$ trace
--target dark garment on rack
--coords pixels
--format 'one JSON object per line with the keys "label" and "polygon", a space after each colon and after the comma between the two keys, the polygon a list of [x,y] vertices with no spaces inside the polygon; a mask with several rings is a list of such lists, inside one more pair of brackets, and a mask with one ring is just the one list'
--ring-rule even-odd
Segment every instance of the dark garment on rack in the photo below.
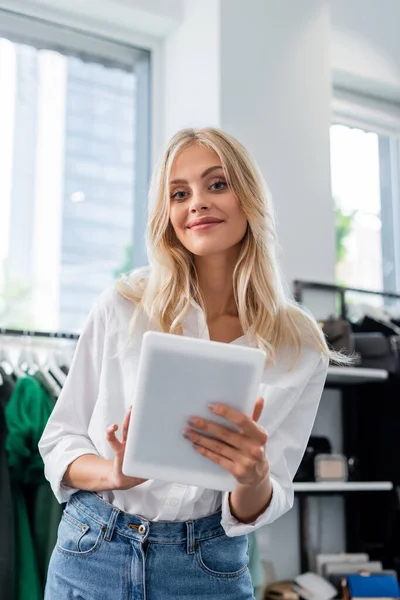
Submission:
{"label": "dark garment on rack", "polygon": [[15,581],[16,591],[15,600],[42,600],[50,554],[56,542],[57,530],[61,516],[62,508],[54,497],[50,487],[44,476],[44,465],[38,450],[38,443],[54,405],[53,401],[36,379],[28,377],[18,381],[6,408],[6,418],[8,430],[7,445],[8,460],[12,481],[13,497],[15,508]]}
{"label": "dark garment on rack", "polygon": [[7,431],[5,417],[5,409],[14,389],[14,383],[11,377],[0,366],[0,375],[2,383],[0,386],[0,533],[0,587],[2,600],[12,600],[13,596],[14,549],[13,509],[11,487],[5,447]]}

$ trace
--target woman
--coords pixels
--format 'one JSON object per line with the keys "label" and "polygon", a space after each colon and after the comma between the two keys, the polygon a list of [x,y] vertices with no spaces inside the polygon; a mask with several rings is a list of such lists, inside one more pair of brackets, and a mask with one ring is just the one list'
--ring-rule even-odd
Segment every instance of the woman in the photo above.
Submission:
{"label": "woman", "polygon": [[[58,501],[67,503],[49,569],[46,600],[142,599],[153,600],[220,598],[246,600],[254,597],[247,562],[247,534],[283,515],[293,504],[293,479],[306,446],[323,389],[330,353],[316,322],[285,295],[275,256],[276,238],[272,210],[261,178],[245,149],[235,140],[218,129],[181,130],[171,141],[153,182],[148,233],[151,268],[128,276],[96,302],[80,339],[70,374],[39,445],[47,475]],[[212,411],[240,427],[240,434],[213,423],[211,411],[209,420],[198,420],[195,415],[182,434],[188,439],[188,451],[195,451],[231,472],[238,482],[232,494],[125,476],[121,469],[130,414],[129,407],[132,398],[142,336],[149,329],[263,348],[269,358],[252,419],[220,403]],[[192,427],[215,436],[218,441],[193,431]],[[115,435],[121,422],[121,440]]]}

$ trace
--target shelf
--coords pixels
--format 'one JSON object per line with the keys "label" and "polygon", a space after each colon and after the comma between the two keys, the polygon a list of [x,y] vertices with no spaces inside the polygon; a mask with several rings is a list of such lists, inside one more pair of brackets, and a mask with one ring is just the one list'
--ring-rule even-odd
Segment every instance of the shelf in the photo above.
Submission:
{"label": "shelf", "polygon": [[388,378],[388,373],[386,370],[355,367],[337,367],[333,366],[329,367],[326,382],[328,384],[353,384],[383,381]]}
{"label": "shelf", "polygon": [[393,489],[393,485],[392,482],[382,481],[384,482],[303,482],[294,483],[294,489],[295,493],[307,492],[312,493],[340,492],[377,491],[389,491]]}

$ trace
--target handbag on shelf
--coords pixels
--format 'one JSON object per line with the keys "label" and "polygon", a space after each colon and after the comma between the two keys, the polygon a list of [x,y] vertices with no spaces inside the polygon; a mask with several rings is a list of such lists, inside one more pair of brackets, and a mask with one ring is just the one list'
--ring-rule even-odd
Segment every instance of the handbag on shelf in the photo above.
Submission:
{"label": "handbag on shelf", "polygon": [[368,315],[365,315],[362,320],[352,325],[354,333],[380,333],[387,337],[395,336],[400,334],[400,328],[392,321],[386,321],[377,319],[372,317]]}
{"label": "handbag on shelf", "polygon": [[400,336],[392,335],[389,337],[380,332],[370,333],[354,333],[355,351],[361,356],[361,367],[370,368],[383,369],[394,375],[400,375]]}
{"label": "handbag on shelf", "polygon": [[305,452],[298,470],[294,478],[294,481],[299,482],[310,482],[315,481],[315,456],[322,454],[326,455],[331,454],[332,450],[330,441],[327,437],[319,436],[315,436],[311,435],[309,439]]}
{"label": "handbag on shelf", "polygon": [[331,349],[346,354],[352,354],[354,351],[354,341],[352,329],[350,322],[342,318],[329,317],[328,319],[318,322],[325,335],[328,344]]}
{"label": "handbag on shelf", "polygon": [[343,482],[348,480],[348,463],[345,456],[340,454],[317,454],[314,459],[314,474],[316,482]]}
{"label": "handbag on shelf", "polygon": [[353,325],[354,330],[355,350],[361,355],[361,367],[383,369],[394,375],[400,375],[400,328],[392,322],[376,319],[367,315],[360,322]]}

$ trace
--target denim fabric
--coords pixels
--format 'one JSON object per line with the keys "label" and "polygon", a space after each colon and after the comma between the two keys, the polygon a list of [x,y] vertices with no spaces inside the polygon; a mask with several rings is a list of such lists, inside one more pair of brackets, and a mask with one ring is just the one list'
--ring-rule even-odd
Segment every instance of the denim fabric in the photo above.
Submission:
{"label": "denim fabric", "polygon": [[150,522],[140,516],[127,514],[107,503],[95,494],[87,492],[78,492],[70,498],[59,527],[57,543],[50,562],[45,596],[45,600],[199,600],[207,599],[232,600],[254,600],[253,589],[248,564],[248,536],[227,537],[220,523],[221,511],[206,517],[185,522]]}

